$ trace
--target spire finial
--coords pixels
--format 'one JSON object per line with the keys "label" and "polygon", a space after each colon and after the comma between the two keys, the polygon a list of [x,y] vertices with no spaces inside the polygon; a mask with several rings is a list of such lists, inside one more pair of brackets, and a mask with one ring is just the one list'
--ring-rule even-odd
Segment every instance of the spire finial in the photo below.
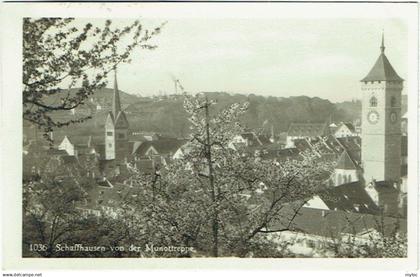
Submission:
{"label": "spire finial", "polygon": [[118,90],[117,77],[117,67],[114,67],[114,90]]}
{"label": "spire finial", "polygon": [[117,79],[117,67],[114,67],[114,90],[112,110],[114,117],[117,117],[119,112],[121,111],[121,106],[119,94]]}
{"label": "spire finial", "polygon": [[384,53],[385,49],[384,42],[384,31],[382,31],[382,41],[380,49],[381,49],[381,53]]}

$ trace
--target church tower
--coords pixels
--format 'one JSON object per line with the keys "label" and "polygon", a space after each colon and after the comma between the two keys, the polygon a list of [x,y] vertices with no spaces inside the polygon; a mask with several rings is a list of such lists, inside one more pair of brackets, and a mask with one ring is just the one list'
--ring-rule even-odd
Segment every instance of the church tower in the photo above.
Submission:
{"label": "church tower", "polygon": [[121,105],[120,98],[117,81],[117,73],[115,68],[114,73],[114,89],[112,105],[112,110],[108,114],[106,119],[105,128],[105,160],[111,160],[122,161],[129,155],[128,148],[128,131],[129,125],[125,113],[121,109]]}
{"label": "church tower", "polygon": [[369,183],[373,181],[380,182],[384,181],[388,184],[392,184],[400,181],[401,173],[401,92],[403,88],[403,80],[398,75],[385,55],[384,37],[382,33],[382,43],[380,48],[381,52],[376,62],[373,67],[365,78],[361,80],[362,86],[362,143],[361,156],[365,183]]}

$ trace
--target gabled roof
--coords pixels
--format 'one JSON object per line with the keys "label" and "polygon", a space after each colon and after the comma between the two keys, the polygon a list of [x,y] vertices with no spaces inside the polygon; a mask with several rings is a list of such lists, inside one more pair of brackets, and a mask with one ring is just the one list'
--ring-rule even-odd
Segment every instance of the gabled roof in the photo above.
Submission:
{"label": "gabled roof", "polygon": [[[85,136],[79,136],[65,135],[65,137],[62,139],[64,140],[66,136],[67,137],[71,144],[76,145],[87,145],[88,143],[89,138]],[[60,143],[61,145],[62,140],[57,143]]]}
{"label": "gabled roof", "polygon": [[348,122],[342,122],[337,129],[336,133],[337,132],[338,132],[339,129],[343,126],[347,127],[347,128],[350,132],[354,133],[356,132],[355,128],[353,124]]}
{"label": "gabled roof", "polygon": [[342,146],[344,149],[349,155],[355,164],[360,165],[361,163],[361,138],[357,136],[352,136],[354,137],[350,137],[336,138],[336,139]]}
{"label": "gabled roof", "polygon": [[109,111],[106,117],[105,126],[108,127],[113,127],[114,125],[114,116],[111,111]]}
{"label": "gabled roof", "polygon": [[159,139],[161,140],[151,141],[146,141],[140,144],[134,152],[134,155],[141,156],[145,156],[147,151],[152,147],[157,151],[159,155],[172,154],[173,154],[183,145],[187,142],[187,140],[177,139]]}
{"label": "gabled roof", "polygon": [[288,136],[299,137],[315,137],[320,136],[327,135],[328,130],[327,129],[327,124],[325,123],[291,123],[288,130],[287,134]]}
{"label": "gabled roof", "polygon": [[377,206],[370,197],[361,182],[353,182],[344,184],[330,188],[319,194],[319,196],[328,207],[329,209],[334,210],[339,210],[349,212],[358,212],[363,213],[378,214],[379,210]]}
{"label": "gabled roof", "polygon": [[348,151],[343,151],[343,153],[341,154],[336,166],[337,169],[356,170],[357,168],[356,164],[352,160],[347,152]]}
{"label": "gabled roof", "polygon": [[128,128],[129,126],[128,121],[124,112],[125,111],[120,111],[117,116],[115,122],[115,127],[118,128]]}

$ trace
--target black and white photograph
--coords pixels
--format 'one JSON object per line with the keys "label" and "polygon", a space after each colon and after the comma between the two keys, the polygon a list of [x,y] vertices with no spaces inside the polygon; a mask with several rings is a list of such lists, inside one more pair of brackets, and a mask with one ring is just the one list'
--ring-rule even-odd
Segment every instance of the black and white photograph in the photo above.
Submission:
{"label": "black and white photograph", "polygon": [[[145,260],[152,258],[202,258],[243,258],[247,260],[273,259],[277,261],[293,259],[308,261],[314,258],[351,260],[409,258],[409,247],[417,254],[416,240],[410,240],[410,228],[417,227],[417,156],[417,115],[418,53],[417,38],[412,36],[413,26],[404,13],[387,15],[386,2],[376,15],[368,3],[360,3],[354,8],[367,9],[366,14],[348,17],[322,16],[320,8],[319,16],[288,16],[279,11],[284,3],[253,3],[267,11],[267,16],[254,16],[244,3],[228,3],[246,8],[235,16],[215,16],[219,3],[209,4],[208,17],[198,3],[182,3],[191,13],[181,13],[179,3],[167,3],[165,13],[153,14],[152,4],[129,15],[113,14],[111,6],[104,16],[86,11],[81,15],[63,12],[46,16],[39,12],[23,16],[20,21],[19,49],[21,71],[18,104],[20,121],[15,122],[19,139],[2,137],[18,145],[20,183],[13,184],[19,192],[21,216],[13,220],[19,222],[20,258],[35,262],[56,258],[134,258]],[[348,6],[336,3],[336,10],[344,12]],[[304,3],[292,3],[292,8],[303,8]],[[3,107],[13,98],[2,97]],[[9,67],[3,63],[3,77]]]}

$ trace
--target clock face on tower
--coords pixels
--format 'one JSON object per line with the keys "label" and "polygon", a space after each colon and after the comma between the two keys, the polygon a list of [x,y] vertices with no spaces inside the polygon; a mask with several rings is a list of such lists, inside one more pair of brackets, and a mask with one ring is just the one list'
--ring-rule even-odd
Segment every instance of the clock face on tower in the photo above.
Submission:
{"label": "clock face on tower", "polygon": [[395,123],[397,120],[397,114],[394,112],[393,111],[390,115],[390,119],[392,123]]}
{"label": "clock face on tower", "polygon": [[375,111],[372,111],[368,113],[367,117],[368,121],[372,124],[376,124],[378,122],[379,118],[379,114]]}

